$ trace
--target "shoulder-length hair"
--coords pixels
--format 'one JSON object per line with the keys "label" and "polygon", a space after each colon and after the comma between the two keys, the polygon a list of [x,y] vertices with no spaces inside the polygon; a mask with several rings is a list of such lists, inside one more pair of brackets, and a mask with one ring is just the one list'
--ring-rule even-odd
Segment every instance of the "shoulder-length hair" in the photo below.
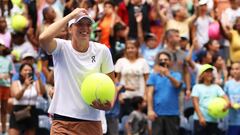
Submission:
{"label": "shoulder-length hair", "polygon": [[24,63],[20,66],[19,71],[19,79],[22,85],[24,83],[25,79],[21,74],[22,69],[26,66],[27,66],[31,67],[32,71],[32,73],[36,73],[34,71],[33,65],[32,67],[32,64],[26,63]]}

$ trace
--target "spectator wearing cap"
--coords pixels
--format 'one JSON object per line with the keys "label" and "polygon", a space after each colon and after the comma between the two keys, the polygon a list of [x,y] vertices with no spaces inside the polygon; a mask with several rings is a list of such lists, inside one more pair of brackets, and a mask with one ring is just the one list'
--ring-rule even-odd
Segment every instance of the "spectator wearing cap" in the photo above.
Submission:
{"label": "spectator wearing cap", "polygon": [[154,71],[153,70],[154,65],[155,57],[158,52],[160,52],[162,46],[157,44],[157,39],[156,35],[152,33],[148,33],[144,34],[142,27],[142,20],[143,18],[142,13],[137,13],[135,17],[136,17],[138,32],[138,39],[140,43],[140,52],[146,61],[147,61],[150,68],[150,72]]}
{"label": "spectator wearing cap", "polygon": [[11,47],[11,34],[9,30],[7,28],[7,24],[6,20],[2,15],[0,18],[0,40],[1,38],[4,42],[4,45],[9,48]]}
{"label": "spectator wearing cap", "polygon": [[213,18],[208,15],[208,13],[207,4],[208,0],[200,0],[198,3],[196,14],[197,14],[197,18],[194,20],[193,25],[191,30],[192,32],[192,38],[194,38],[196,37],[198,42],[199,48],[203,47],[205,43],[206,44],[209,40],[209,37],[207,33],[208,33],[209,25],[211,23],[214,21]]}
{"label": "spectator wearing cap", "polygon": [[128,35],[128,28],[126,26],[121,23],[116,23],[114,26],[111,34],[110,37],[111,51],[114,63],[116,63],[117,60],[123,56],[125,47],[125,43]]}
{"label": "spectator wearing cap", "polygon": [[160,69],[156,72],[151,73],[147,82],[148,92],[148,116],[151,121],[152,119],[152,131],[153,135],[176,135],[179,133],[180,123],[179,117],[180,113],[179,108],[179,96],[181,89],[182,81],[182,77],[181,73],[172,70],[171,65],[172,60],[170,54],[166,52],[163,51],[159,53],[158,52],[155,62],[156,68]]}
{"label": "spectator wearing cap", "polygon": [[194,85],[191,96],[192,96],[192,99],[195,111],[193,118],[194,118],[194,134],[197,135],[211,135],[216,134],[216,135],[220,134],[220,130],[218,128],[218,119],[211,117],[208,112],[208,104],[210,100],[217,97],[221,97],[225,99],[228,105],[223,109],[228,109],[229,101],[227,96],[224,92],[222,88],[218,85],[214,83],[213,66],[212,66],[208,64],[204,64],[200,69],[199,74],[200,76],[199,83]]}
{"label": "spectator wearing cap", "polygon": [[10,96],[10,82],[11,84],[10,80],[11,76],[13,73],[13,68],[12,61],[7,58],[6,56],[9,54],[10,54],[10,50],[5,46],[4,42],[0,37],[0,94],[1,112],[1,128],[2,134],[5,134],[7,130],[7,124],[6,126],[7,120],[7,106],[8,100]]}
{"label": "spectator wearing cap", "polygon": [[[185,60],[186,60],[186,61],[193,70],[195,72],[196,76],[196,78],[194,84],[199,82],[199,75],[201,74],[199,74],[201,66],[205,64],[212,64],[213,62],[213,57],[211,53],[205,50],[200,50],[196,55],[197,59],[196,57],[196,62],[192,59],[193,49],[197,47],[197,43],[194,43],[191,47],[189,51],[189,54],[187,56]],[[215,79],[217,76],[217,71],[215,67],[213,67],[214,71],[213,72]]]}

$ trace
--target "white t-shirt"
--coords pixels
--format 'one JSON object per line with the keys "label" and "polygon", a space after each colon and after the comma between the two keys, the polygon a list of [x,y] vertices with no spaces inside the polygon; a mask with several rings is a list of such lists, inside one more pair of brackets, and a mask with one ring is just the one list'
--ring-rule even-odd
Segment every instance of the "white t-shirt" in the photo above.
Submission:
{"label": "white t-shirt", "polygon": [[112,60],[111,54],[108,48],[104,45],[97,43],[93,42],[89,42],[89,47],[87,51],[83,53],[78,52],[73,48],[70,40],[56,39],[57,45],[56,49],[52,52],[54,67],[55,91],[52,101],[49,108],[49,113],[53,114],[57,114],[65,116],[74,118],[87,120],[100,121],[100,110],[95,109],[86,104],[81,97],[80,90],[83,79],[89,74],[98,72],[107,73],[114,71],[114,66]]}
{"label": "white t-shirt", "polygon": [[24,55],[22,54],[29,53],[34,53],[35,55],[36,56],[37,56],[37,52],[35,51],[33,47],[29,41],[25,41],[23,44],[19,45],[13,44],[13,50],[16,50],[20,52],[20,58]]}
{"label": "white t-shirt", "polygon": [[238,9],[234,10],[232,8],[228,8],[225,10],[224,11],[221,16],[222,18],[221,17],[221,22],[225,25],[227,25],[231,27],[233,27],[233,26],[235,23],[237,17],[240,16],[240,6]]}
{"label": "white t-shirt", "polygon": [[142,96],[144,95],[145,87],[144,74],[148,74],[150,71],[149,67],[145,59],[143,58],[138,58],[135,62],[131,63],[127,58],[120,58],[117,62],[115,66],[115,72],[116,72],[121,74],[121,78],[120,82],[125,85],[131,87],[135,89],[134,91],[130,91],[126,90],[123,94],[123,97],[126,98],[131,98],[135,96]]}
{"label": "white t-shirt", "polygon": [[203,17],[198,17],[195,23],[196,29],[196,34],[198,42],[201,48],[202,47],[203,47],[204,44],[208,42],[209,38],[208,31],[210,23],[214,21],[213,20],[210,16],[205,16]]}

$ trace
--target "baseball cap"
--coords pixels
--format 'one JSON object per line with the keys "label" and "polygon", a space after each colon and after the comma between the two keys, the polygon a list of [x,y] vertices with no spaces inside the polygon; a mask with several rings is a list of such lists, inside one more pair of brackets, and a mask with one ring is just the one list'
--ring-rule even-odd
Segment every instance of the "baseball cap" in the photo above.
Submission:
{"label": "baseball cap", "polygon": [[115,32],[121,30],[123,30],[127,27],[125,26],[121,23],[116,23],[114,26],[114,30]]}
{"label": "baseball cap", "polygon": [[206,5],[208,2],[208,0],[200,0],[198,4],[198,6]]}
{"label": "baseball cap", "polygon": [[150,39],[156,39],[157,38],[155,34],[151,33],[146,33],[144,36],[144,41],[148,41]]}
{"label": "baseball cap", "polygon": [[187,40],[188,41],[189,40],[188,36],[183,35],[179,37],[182,39],[180,40]]}
{"label": "baseball cap", "polygon": [[83,14],[81,16],[80,14],[78,18],[71,19],[68,23],[68,27],[69,27],[73,24],[77,23],[84,19],[88,19],[91,24],[93,24],[95,22],[89,15]]}
{"label": "baseball cap", "polygon": [[31,57],[35,59],[36,55],[35,54],[31,52],[28,52],[23,54],[21,59],[24,59],[28,57]]}
{"label": "baseball cap", "polygon": [[199,75],[201,75],[206,71],[210,69],[213,70],[214,69],[212,65],[209,64],[205,64],[201,66],[199,71]]}

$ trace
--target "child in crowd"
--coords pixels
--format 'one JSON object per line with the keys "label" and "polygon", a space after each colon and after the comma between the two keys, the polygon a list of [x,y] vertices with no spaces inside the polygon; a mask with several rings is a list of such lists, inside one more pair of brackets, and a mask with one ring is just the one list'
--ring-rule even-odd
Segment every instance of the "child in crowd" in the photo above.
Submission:
{"label": "child in crowd", "polygon": [[145,109],[146,105],[142,97],[138,96],[132,99],[132,105],[134,109],[129,116],[126,124],[127,134],[130,135],[146,135],[148,131],[148,122],[146,114],[143,113],[144,107]]}
{"label": "child in crowd", "polygon": [[[192,98],[195,111],[193,118],[194,118],[194,134],[197,135],[217,135],[221,132],[218,128],[218,126],[217,119],[216,119],[212,117],[208,114],[208,105],[209,101],[215,97],[223,97],[227,102],[228,104],[228,98],[220,86],[216,84],[214,84],[214,79],[212,71],[213,71],[213,66],[212,66],[208,64],[204,64],[200,69],[199,76],[200,74],[199,83],[195,85],[194,86],[192,92]],[[227,109],[228,106],[227,106],[223,109]]]}
{"label": "child in crowd", "polygon": [[4,42],[1,38],[0,40],[0,100],[1,106],[0,104],[1,112],[1,118],[2,134],[6,134],[5,133],[7,129],[6,125],[7,119],[7,103],[10,96],[10,77],[13,72],[13,66],[11,60],[10,60],[6,57],[9,53],[10,55],[10,50],[6,47]]}
{"label": "child in crowd", "polygon": [[[239,111],[240,107],[239,108],[240,100],[240,63],[237,62],[232,64],[231,68],[233,75],[233,79],[227,81],[224,87],[224,89],[230,100],[232,108],[230,109],[229,114],[229,118],[228,116],[229,122],[228,131],[228,135],[239,135],[240,133],[240,115]],[[236,105],[237,103],[237,107]]]}

